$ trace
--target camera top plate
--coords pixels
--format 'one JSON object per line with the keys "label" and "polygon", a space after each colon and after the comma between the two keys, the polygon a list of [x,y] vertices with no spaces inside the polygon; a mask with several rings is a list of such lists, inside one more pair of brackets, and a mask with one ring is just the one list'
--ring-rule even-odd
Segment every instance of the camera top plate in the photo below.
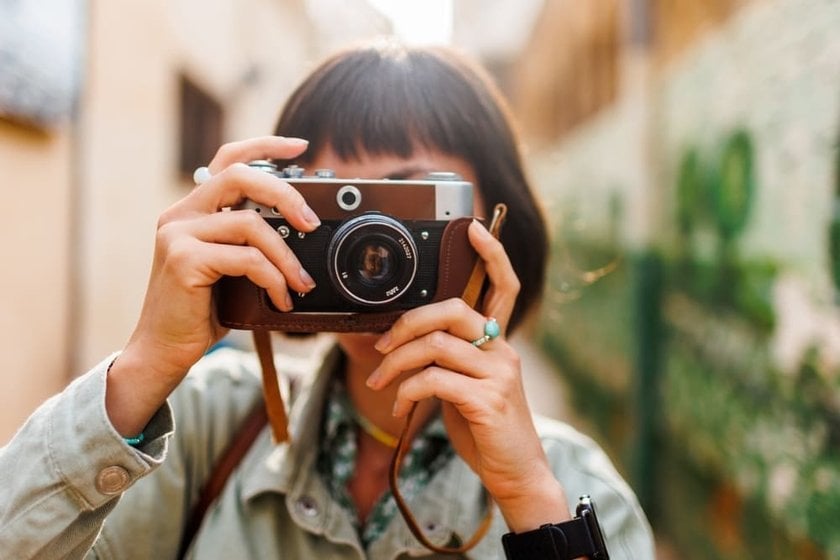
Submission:
{"label": "camera top plate", "polygon": [[[367,212],[383,212],[402,220],[425,220],[448,221],[473,215],[473,185],[452,172],[434,172],[419,180],[371,179],[352,179],[336,178],[331,170],[321,169],[311,176],[306,176],[302,168],[293,165],[279,171],[271,162],[261,161],[250,162],[250,166],[267,172],[289,183],[303,195],[309,205],[322,220],[342,220],[351,216]],[[276,210],[247,200],[234,209],[254,209],[266,218],[283,216]]]}

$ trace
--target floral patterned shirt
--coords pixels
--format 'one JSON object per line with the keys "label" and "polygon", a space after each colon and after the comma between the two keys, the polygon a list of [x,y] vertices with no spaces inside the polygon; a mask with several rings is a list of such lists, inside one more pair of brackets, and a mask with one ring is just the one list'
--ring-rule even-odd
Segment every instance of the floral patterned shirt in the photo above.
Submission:
{"label": "floral patterned shirt", "polygon": [[[355,468],[359,427],[344,383],[336,379],[325,409],[317,465],[319,473],[325,481],[333,498],[345,508],[356,521],[361,541],[365,548],[380,536],[398,511],[397,506],[390,489],[381,496],[371,511],[363,526],[347,488]],[[427,424],[413,441],[410,449],[404,458],[400,474],[400,491],[408,502],[421,491],[432,477],[454,454],[446,433],[441,416],[437,416]]]}

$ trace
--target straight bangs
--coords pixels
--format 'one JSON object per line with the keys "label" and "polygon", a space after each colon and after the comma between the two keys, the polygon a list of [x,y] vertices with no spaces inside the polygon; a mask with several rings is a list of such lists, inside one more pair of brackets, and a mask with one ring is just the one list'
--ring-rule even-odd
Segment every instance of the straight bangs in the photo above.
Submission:
{"label": "straight bangs", "polygon": [[342,160],[358,159],[362,153],[408,157],[419,147],[459,156],[471,161],[479,148],[476,141],[484,132],[491,133],[490,123],[475,122],[476,108],[483,107],[480,113],[493,112],[493,107],[465,80],[461,70],[431,51],[413,51],[395,47],[374,47],[335,56],[323,64],[294,93],[286,104],[275,131],[277,135],[300,137],[309,140],[311,146],[300,159],[305,164],[307,154],[317,154],[324,148],[331,148]]}

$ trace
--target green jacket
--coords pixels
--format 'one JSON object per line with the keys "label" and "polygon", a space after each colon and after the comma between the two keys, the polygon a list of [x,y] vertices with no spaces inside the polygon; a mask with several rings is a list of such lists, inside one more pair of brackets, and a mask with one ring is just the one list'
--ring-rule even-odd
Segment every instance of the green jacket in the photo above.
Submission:
{"label": "green jacket", "polygon": [[[41,406],[0,454],[0,559],[44,558],[159,559],[175,558],[183,524],[212,466],[262,392],[258,363],[253,355],[225,348],[200,361],[145,429],[146,441],[138,450],[126,445],[107,419],[104,402],[106,372],[113,355]],[[257,439],[206,516],[188,556],[199,559],[376,559],[435,558],[414,539],[401,517],[395,517],[379,540],[363,551],[348,512],[333,500],[315,469],[318,430],[336,353],[331,352],[323,363],[294,362],[290,368],[279,358],[282,379],[303,375],[290,404],[291,444],[273,445],[267,429]],[[565,487],[573,509],[578,495],[588,493],[596,501],[612,559],[654,559],[651,529],[632,492],[594,442],[563,423],[537,417],[536,424],[554,472]],[[481,485],[474,473],[456,456],[438,472],[410,507],[433,541],[443,544],[457,536],[464,540],[472,535],[485,506]],[[484,560],[504,557],[500,539],[507,529],[497,510],[491,531],[466,557]]]}

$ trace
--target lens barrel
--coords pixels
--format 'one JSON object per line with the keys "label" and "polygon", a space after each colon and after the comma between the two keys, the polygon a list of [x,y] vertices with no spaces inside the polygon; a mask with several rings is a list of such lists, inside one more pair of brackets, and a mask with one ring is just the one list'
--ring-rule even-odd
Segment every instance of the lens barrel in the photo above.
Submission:
{"label": "lens barrel", "polygon": [[328,246],[328,267],[331,279],[338,294],[352,302],[370,306],[377,306],[393,302],[405,294],[413,282],[418,269],[417,249],[411,234],[401,222],[389,216],[376,212],[370,212],[355,217],[341,224],[336,230]]}

